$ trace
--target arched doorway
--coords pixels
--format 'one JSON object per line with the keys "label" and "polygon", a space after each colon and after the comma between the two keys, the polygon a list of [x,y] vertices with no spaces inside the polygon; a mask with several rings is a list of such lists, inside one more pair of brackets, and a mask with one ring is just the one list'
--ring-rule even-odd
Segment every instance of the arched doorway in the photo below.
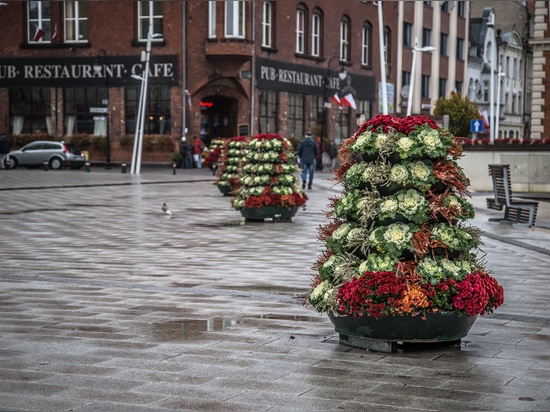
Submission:
{"label": "arched doorway", "polygon": [[237,125],[238,101],[233,98],[221,96],[208,96],[200,100],[201,123],[200,130],[201,139],[208,145],[214,138],[228,138],[237,136]]}

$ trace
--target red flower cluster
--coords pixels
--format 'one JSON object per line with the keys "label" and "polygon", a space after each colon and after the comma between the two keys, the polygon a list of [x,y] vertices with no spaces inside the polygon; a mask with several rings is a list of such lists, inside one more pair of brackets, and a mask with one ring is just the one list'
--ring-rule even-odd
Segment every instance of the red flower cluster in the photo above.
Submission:
{"label": "red flower cluster", "polygon": [[468,274],[464,280],[456,284],[456,294],[453,299],[453,306],[459,310],[463,310],[468,316],[474,316],[478,314],[482,315],[489,312],[498,307],[504,302],[504,294],[503,289],[494,278],[481,271],[479,271],[471,274]]}
{"label": "red flower cluster", "polygon": [[387,132],[391,128],[408,135],[411,132],[418,126],[427,124],[432,128],[439,131],[439,127],[432,118],[425,116],[408,116],[404,118],[399,118],[392,115],[387,115],[379,114],[362,125],[356,134],[357,136],[364,132],[370,125],[374,129],[381,127],[384,132]]}
{"label": "red flower cluster", "polygon": [[471,316],[481,315],[491,312],[502,304],[504,300],[503,289],[494,278],[482,271],[466,275],[464,280],[458,282],[452,279],[448,279],[434,286],[430,284],[414,284],[393,272],[367,272],[361,277],[352,279],[339,288],[337,300],[340,312],[348,316],[358,317],[366,315],[378,318],[386,316],[407,313],[422,313],[426,311],[437,311],[444,307]]}
{"label": "red flower cluster", "polygon": [[289,195],[283,195],[273,194],[270,190],[266,190],[263,195],[255,196],[249,196],[245,201],[245,208],[261,208],[267,206],[279,206],[288,207],[301,206],[305,204],[308,198],[305,193],[299,193],[295,192]]}

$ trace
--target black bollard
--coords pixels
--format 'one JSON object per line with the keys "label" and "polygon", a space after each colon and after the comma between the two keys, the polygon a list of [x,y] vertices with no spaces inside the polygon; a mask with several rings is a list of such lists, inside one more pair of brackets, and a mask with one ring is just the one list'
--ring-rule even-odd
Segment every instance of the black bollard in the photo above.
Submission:
{"label": "black bollard", "polygon": [[121,163],[121,173],[125,174],[127,171],[127,163]]}
{"label": "black bollard", "polygon": [[44,171],[48,171],[48,161],[44,161],[43,164],[43,169]]}
{"label": "black bollard", "polygon": [[85,162],[85,171],[89,173],[90,171],[90,162]]}
{"label": "black bollard", "polygon": [[173,175],[176,175],[176,170],[177,166],[176,163],[173,163],[172,166],[173,171]]}

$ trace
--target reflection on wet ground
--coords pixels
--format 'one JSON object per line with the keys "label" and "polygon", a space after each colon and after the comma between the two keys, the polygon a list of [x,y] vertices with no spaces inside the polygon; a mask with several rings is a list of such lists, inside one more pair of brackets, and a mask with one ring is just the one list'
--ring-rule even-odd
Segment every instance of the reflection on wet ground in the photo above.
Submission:
{"label": "reflection on wet ground", "polygon": [[182,342],[192,340],[196,340],[205,338],[203,334],[209,332],[220,332],[239,325],[248,325],[253,324],[260,327],[263,325],[265,329],[274,329],[273,321],[281,321],[283,323],[292,322],[305,322],[310,323],[315,322],[320,323],[325,321],[319,316],[297,316],[282,314],[265,314],[261,315],[245,316],[237,318],[232,318],[214,317],[206,319],[192,319],[172,320],[165,322],[158,322],[148,325],[151,329],[148,334],[155,342]]}

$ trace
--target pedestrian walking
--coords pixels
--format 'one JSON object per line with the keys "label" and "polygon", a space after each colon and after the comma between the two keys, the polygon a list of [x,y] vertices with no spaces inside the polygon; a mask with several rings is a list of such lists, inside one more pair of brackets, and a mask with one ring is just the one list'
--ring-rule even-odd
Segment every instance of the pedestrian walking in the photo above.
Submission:
{"label": "pedestrian walking", "polygon": [[184,169],[188,168],[192,168],[192,156],[191,149],[187,141],[185,136],[184,135],[181,139],[180,152],[182,159],[182,164],[181,168]]}
{"label": "pedestrian walking", "polygon": [[338,152],[338,148],[334,140],[331,140],[328,152],[331,162],[331,170],[334,170],[336,167],[337,156]]}
{"label": "pedestrian walking", "polygon": [[323,170],[323,153],[325,152],[323,142],[321,137],[317,137],[317,144],[318,152],[316,156],[316,170],[321,171]]}
{"label": "pedestrian walking", "polygon": [[205,146],[203,142],[196,136],[194,136],[193,139],[193,158],[195,162],[196,167],[200,169],[201,167],[202,169],[202,152]]}
{"label": "pedestrian walking", "polygon": [[[302,188],[305,189],[306,183],[306,179],[308,184],[308,189],[312,188],[315,166],[315,161],[318,155],[319,151],[318,147],[315,141],[314,141],[310,132],[307,132],[304,139],[299,143],[298,148],[298,155],[300,159],[302,167]],[[309,172],[309,180],[307,180],[308,174]]]}
{"label": "pedestrian walking", "polygon": [[6,167],[5,163],[8,157],[11,147],[11,141],[5,133],[2,133],[0,137],[0,169],[5,169]]}

